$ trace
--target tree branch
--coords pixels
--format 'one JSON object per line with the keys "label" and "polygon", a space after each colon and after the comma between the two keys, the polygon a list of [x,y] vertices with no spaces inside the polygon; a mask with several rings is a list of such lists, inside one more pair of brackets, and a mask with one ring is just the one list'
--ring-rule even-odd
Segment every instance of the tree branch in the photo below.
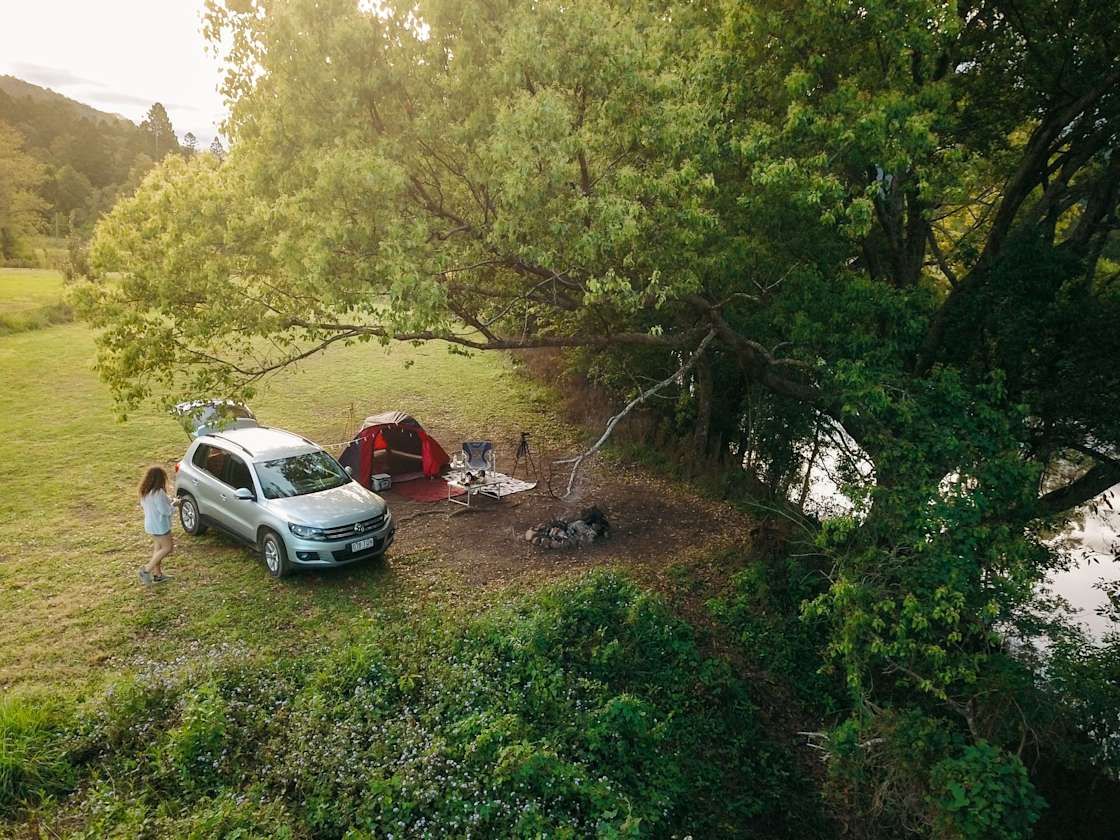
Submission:
{"label": "tree branch", "polygon": [[932,227],[926,229],[931,250],[940,269],[952,287],[958,286],[958,279],[948,263],[936,240],[936,235]]}
{"label": "tree branch", "polygon": [[1110,461],[1098,463],[1081,476],[1068,484],[1042,495],[1035,504],[1035,514],[1043,517],[1054,516],[1082,505],[1114,486],[1120,482],[1120,462]]}
{"label": "tree branch", "polygon": [[667,386],[677,381],[697,363],[716,334],[715,329],[710,329],[687,361],[678,368],[673,374],[642,392],[625,406],[615,415],[610,418],[602,435],[591,447],[579,455],[572,458],[553,461],[555,465],[573,464],[565,492],[561,498],[565,498],[571,494],[579,469],[585,460],[595,454],[607,441],[617,425],[629,412]]}
{"label": "tree branch", "polygon": [[1069,125],[1079,118],[1120,82],[1120,68],[1103,76],[1099,83],[1065,106],[1051,111],[1031,134],[1019,166],[1005,185],[1002,199],[994,216],[983,251],[969,272],[951,291],[933,317],[913,367],[914,372],[921,375],[927,372],[935,362],[951,316],[962,298],[983,281],[989,267],[999,254],[1022,205],[1042,179],[1053,151],[1053,143]]}
{"label": "tree branch", "polygon": [[576,347],[644,346],[671,349],[678,348],[688,343],[691,336],[696,334],[696,330],[685,332],[675,337],[633,332],[586,335],[528,336],[517,338],[498,337],[491,339],[482,340],[454,333],[428,330],[403,333],[397,333],[377,325],[347,324],[307,321],[296,317],[286,320],[286,325],[321,333],[331,332],[346,333],[356,336],[364,335],[404,342],[421,341],[442,341],[480,351]]}
{"label": "tree branch", "polygon": [[1038,183],[1041,174],[1045,169],[1051,153],[1051,145],[1066,127],[1075,120],[1120,82],[1120,70],[1115,70],[1108,74],[1094,87],[1086,91],[1078,98],[1052,113],[1042,121],[1032,134],[1019,167],[1005,185],[1003,198],[994,218],[986,246],[977,264],[983,266],[991,262],[998,254],[1022,203]]}

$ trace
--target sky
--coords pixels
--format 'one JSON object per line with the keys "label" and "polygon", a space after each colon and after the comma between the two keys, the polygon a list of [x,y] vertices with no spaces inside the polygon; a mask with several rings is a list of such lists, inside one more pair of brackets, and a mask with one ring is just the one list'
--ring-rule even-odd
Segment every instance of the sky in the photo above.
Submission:
{"label": "sky", "polygon": [[217,88],[220,82],[219,62],[209,52],[199,29],[203,0],[0,0],[0,72],[53,90],[103,111],[120,114],[138,123],[155,100],[164,103],[178,136],[193,131],[201,147],[208,146],[226,112]]}

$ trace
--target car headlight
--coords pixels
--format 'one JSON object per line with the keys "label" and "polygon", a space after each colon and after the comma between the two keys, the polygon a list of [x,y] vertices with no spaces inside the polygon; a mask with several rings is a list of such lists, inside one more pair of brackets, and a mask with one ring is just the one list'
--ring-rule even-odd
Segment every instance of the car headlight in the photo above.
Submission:
{"label": "car headlight", "polygon": [[320,540],[324,540],[328,537],[323,529],[307,526],[291,523],[288,524],[289,529],[294,535],[303,539]]}

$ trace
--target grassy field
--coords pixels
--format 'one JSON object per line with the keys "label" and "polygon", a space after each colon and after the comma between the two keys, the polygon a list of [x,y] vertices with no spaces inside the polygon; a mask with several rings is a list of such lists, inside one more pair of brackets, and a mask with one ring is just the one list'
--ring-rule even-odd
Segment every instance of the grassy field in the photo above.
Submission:
{"label": "grassy field", "polygon": [[[95,349],[90,331],[81,324],[71,324],[0,336],[0,555],[0,686],[80,684],[152,660],[165,661],[215,644],[245,644],[258,649],[328,640],[386,614],[409,610],[458,586],[457,580],[424,578],[425,556],[396,555],[388,566],[361,566],[322,575],[303,574],[282,582],[270,580],[252,555],[219,536],[187,541],[177,529],[177,554],[167,566],[178,576],[173,585],[148,590],[138,585],[134,571],[149,550],[133,490],[147,463],[171,464],[181,456],[188,440],[174,421],[153,408],[134,413],[126,423],[117,423],[109,395],[92,370]],[[438,346],[385,348],[363,345],[312,359],[300,369],[275,378],[252,405],[263,421],[327,442],[344,439],[351,417],[398,407],[414,413],[433,431],[511,439],[519,427],[561,435],[544,399],[502,356],[453,356]],[[61,287],[59,277],[20,272],[21,279],[6,278],[4,307],[22,306]]]}
{"label": "grassy field", "polygon": [[26,269],[0,268],[0,314],[10,314],[43,307],[61,300],[63,293],[63,280],[60,272],[43,269]]}
{"label": "grassy field", "polygon": [[0,268],[0,335],[36,329],[54,324],[69,322],[73,318],[71,308],[63,303],[63,281],[60,273],[55,270]]}

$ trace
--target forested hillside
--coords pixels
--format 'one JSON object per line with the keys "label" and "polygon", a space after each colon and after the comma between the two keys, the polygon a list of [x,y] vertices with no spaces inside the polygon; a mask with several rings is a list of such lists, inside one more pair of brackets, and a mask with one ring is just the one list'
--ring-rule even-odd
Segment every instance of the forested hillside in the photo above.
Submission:
{"label": "forested hillside", "polygon": [[140,126],[119,115],[105,113],[54,92],[10,76],[0,76],[0,165],[5,185],[0,187],[0,260],[14,260],[26,255],[27,237],[37,232],[56,237],[87,237],[98,217],[111,208],[119,196],[132,192],[152,165],[169,154],[193,152],[192,137],[182,146],[162,104],[154,103]]}

